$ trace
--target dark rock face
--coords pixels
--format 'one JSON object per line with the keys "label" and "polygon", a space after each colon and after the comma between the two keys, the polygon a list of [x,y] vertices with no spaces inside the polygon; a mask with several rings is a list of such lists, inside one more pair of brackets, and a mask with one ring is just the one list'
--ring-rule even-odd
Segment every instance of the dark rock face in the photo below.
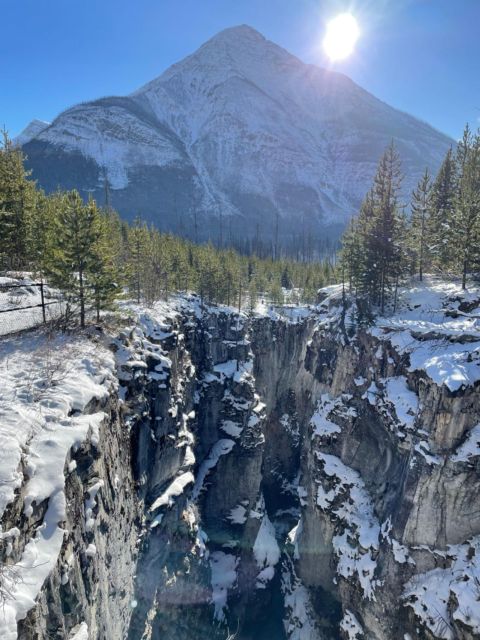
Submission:
{"label": "dark rock face", "polygon": [[[136,490],[131,471],[132,462],[129,438],[115,399],[111,398],[107,404],[90,406],[91,412],[104,411],[107,416],[98,441],[86,443],[72,453],[67,465],[75,466],[75,470],[66,474],[67,521],[64,526],[68,532],[55,570],[46,581],[35,608],[18,625],[18,637],[22,640],[33,638],[55,638],[59,640],[69,637],[69,631],[81,621],[88,619],[90,638],[124,638],[129,623],[135,587],[134,578],[137,561],[138,536],[141,530],[141,512],[138,502],[133,499]],[[96,496],[94,510],[95,528],[88,526],[85,513],[85,503],[89,496],[88,489],[95,486],[100,479],[103,483],[100,492]],[[35,513],[30,519],[18,513],[14,519],[10,513],[2,523],[4,527],[23,525],[28,532],[34,522],[42,522],[42,513]],[[93,543],[96,549],[96,557],[88,557],[84,551]],[[21,495],[13,506],[22,506]]]}
{"label": "dark rock face", "polygon": [[[188,310],[158,323],[129,329],[113,342],[117,355],[127,350],[132,357],[118,360],[124,402],[111,396],[98,446],[80,448],[74,455],[78,467],[67,478],[69,530],[57,568],[45,584],[37,605],[19,626],[20,639],[69,638],[82,619],[88,623],[90,638],[213,640],[234,636],[243,640],[275,640],[449,638],[477,638],[474,623],[455,613],[459,605],[450,594],[445,624],[417,615],[414,595],[407,595],[416,576],[437,569],[448,571],[455,561],[447,545],[463,545],[478,534],[478,465],[455,460],[452,453],[480,417],[478,388],[452,393],[435,385],[422,374],[410,372],[391,345],[361,331],[349,341],[337,326],[322,324],[313,315],[299,322],[266,318],[250,319],[212,308],[197,316]],[[99,477],[105,482],[97,502],[95,532],[85,530],[84,491]],[[417,414],[398,415],[388,400],[389,379],[402,386]],[[85,558],[78,550],[93,540],[97,549],[96,558]],[[13,504],[7,525],[19,520]],[[475,554],[475,543],[471,541],[469,554]]]}

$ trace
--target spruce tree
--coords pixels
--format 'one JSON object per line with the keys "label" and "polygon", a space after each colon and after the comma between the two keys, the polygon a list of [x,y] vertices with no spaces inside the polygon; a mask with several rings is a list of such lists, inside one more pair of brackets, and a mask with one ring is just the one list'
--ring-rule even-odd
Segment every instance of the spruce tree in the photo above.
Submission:
{"label": "spruce tree", "polygon": [[429,220],[427,250],[435,266],[442,271],[451,267],[455,248],[451,240],[454,227],[455,201],[456,195],[456,167],[452,149],[449,149],[433,184],[431,196],[431,209]]}
{"label": "spruce tree", "polygon": [[429,225],[429,218],[431,210],[432,188],[432,181],[427,168],[412,194],[410,232],[410,246],[412,246],[415,265],[418,272],[420,281],[422,281],[425,267],[428,263],[429,257],[428,233]]}
{"label": "spruce tree", "polygon": [[467,275],[475,264],[478,266],[480,231],[480,136],[471,134],[468,124],[464,131],[463,137],[457,148],[457,188],[455,202],[455,222],[452,237],[458,250],[459,262],[459,267],[462,277],[462,289],[466,288]]}
{"label": "spruce tree", "polygon": [[24,169],[24,157],[20,149],[12,143],[5,130],[3,132],[3,140],[0,149],[0,268],[15,269],[27,268],[29,264],[27,249],[28,225],[35,206],[36,193],[35,183],[29,180],[30,173]]}
{"label": "spruce tree", "polygon": [[383,314],[387,297],[396,281],[401,255],[396,246],[399,233],[399,219],[398,198],[402,177],[399,157],[392,142],[381,159],[374,181],[373,193],[374,199],[373,203],[374,211],[373,226],[370,233],[370,249],[375,260],[374,267],[375,287],[374,298],[379,305]]}
{"label": "spruce tree", "polygon": [[119,292],[120,270],[118,264],[118,254],[120,247],[115,235],[116,221],[109,210],[102,213],[97,210],[95,202],[91,201],[89,204],[97,221],[98,229],[98,234],[92,249],[92,256],[89,262],[87,275],[88,283],[91,288],[96,314],[97,321],[100,321],[100,310],[105,309],[112,309]]}
{"label": "spruce tree", "polygon": [[376,273],[377,267],[377,258],[374,248],[373,238],[375,221],[374,198],[373,190],[369,190],[362,204],[358,218],[353,227],[353,236],[350,242],[351,246],[349,270],[349,274],[357,299],[363,299],[369,307],[374,301],[377,277]]}
{"label": "spruce tree", "polygon": [[66,194],[57,224],[57,250],[53,260],[51,274],[53,282],[63,290],[71,300],[78,302],[80,311],[80,326],[85,327],[86,309],[88,301],[92,299],[93,292],[90,286],[89,277],[98,266],[97,244],[100,235],[98,213],[95,203],[91,201],[85,206],[77,190]]}
{"label": "spruce tree", "polygon": [[146,257],[149,241],[149,234],[146,225],[137,217],[134,222],[128,233],[128,260],[127,267],[130,285],[130,289],[134,295],[137,303],[140,303],[145,286],[145,271]]}
{"label": "spruce tree", "polygon": [[361,320],[371,318],[372,307],[378,305],[382,313],[390,296],[398,288],[399,276],[403,271],[405,262],[404,231],[404,221],[399,209],[399,191],[402,177],[399,157],[392,143],[386,150],[379,163],[372,188],[365,197],[357,220],[350,225],[344,238],[344,247],[342,255],[342,266],[344,277],[348,279],[350,288],[354,289]]}
{"label": "spruce tree", "polygon": [[349,223],[342,237],[342,246],[340,258],[340,269],[342,276],[342,283],[347,286],[350,292],[355,291],[360,278],[361,260],[359,223],[357,219],[352,218]]}

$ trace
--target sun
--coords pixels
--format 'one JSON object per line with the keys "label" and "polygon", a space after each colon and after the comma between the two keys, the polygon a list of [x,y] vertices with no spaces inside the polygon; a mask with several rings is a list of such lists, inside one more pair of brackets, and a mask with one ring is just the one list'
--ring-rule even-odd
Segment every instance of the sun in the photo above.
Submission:
{"label": "sun", "polygon": [[328,57],[333,61],[345,59],[353,52],[356,43],[360,34],[358,23],[354,16],[350,13],[341,13],[327,23],[327,30],[323,42],[324,49]]}

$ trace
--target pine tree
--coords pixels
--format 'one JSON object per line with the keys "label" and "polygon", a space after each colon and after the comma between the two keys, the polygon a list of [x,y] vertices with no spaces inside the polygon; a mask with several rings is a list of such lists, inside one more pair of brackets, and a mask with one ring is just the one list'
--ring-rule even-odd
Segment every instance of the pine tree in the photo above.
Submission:
{"label": "pine tree", "polygon": [[91,258],[89,262],[87,276],[89,285],[91,289],[96,312],[97,321],[100,321],[100,310],[105,309],[112,309],[119,292],[120,270],[118,264],[118,253],[121,247],[115,237],[116,221],[109,210],[99,213],[93,201],[88,204],[94,209],[93,213],[97,221],[98,227],[98,235],[94,244]]}
{"label": "pine tree", "polygon": [[13,144],[4,130],[3,132],[3,141],[0,150],[0,266],[11,269],[19,269],[28,267],[27,241],[29,220],[34,209],[36,196],[35,183],[29,180],[30,173],[24,169],[24,157],[20,149]]}
{"label": "pine tree", "polygon": [[143,255],[141,258],[143,262],[142,272],[144,296],[146,300],[147,304],[152,304],[161,298],[163,290],[166,299],[168,295],[169,265],[168,236],[162,237],[156,229],[150,228],[146,237],[145,245]]}
{"label": "pine tree", "polygon": [[26,239],[28,259],[34,273],[43,281],[52,263],[57,242],[56,231],[58,224],[58,218],[64,198],[64,194],[56,193],[47,197],[42,191],[37,193],[35,205],[28,222],[27,235],[27,241]]}
{"label": "pine tree", "polygon": [[289,269],[288,264],[286,264],[282,271],[281,276],[281,285],[283,288],[288,289],[292,288],[292,281]]}
{"label": "pine tree", "polygon": [[435,266],[443,271],[451,266],[455,249],[451,241],[454,223],[456,188],[456,168],[452,149],[449,149],[433,184],[431,196],[431,209],[429,220],[427,250]]}
{"label": "pine tree", "polygon": [[146,225],[137,217],[134,222],[128,233],[128,257],[127,268],[130,285],[130,289],[135,296],[137,303],[140,303],[144,290],[145,280],[144,276],[145,272],[146,256],[149,243],[149,234]]}
{"label": "pine tree", "polygon": [[100,234],[99,228],[98,211],[93,200],[85,206],[77,190],[66,194],[57,225],[57,250],[52,262],[51,276],[54,283],[65,292],[71,300],[78,302],[80,310],[80,326],[85,327],[86,307],[92,296],[92,291],[89,286],[88,277],[98,266],[98,257],[96,250]]}
{"label": "pine tree", "polygon": [[399,157],[392,142],[381,159],[374,181],[373,193],[374,197],[374,221],[370,237],[370,248],[375,259],[375,289],[374,298],[379,304],[383,314],[387,297],[392,288],[392,282],[396,280],[399,265],[400,253],[396,249],[396,245],[399,228],[398,213],[398,196],[402,178]]}
{"label": "pine tree", "polygon": [[342,283],[348,286],[349,291],[352,292],[356,286],[360,278],[361,261],[360,244],[360,234],[358,228],[358,220],[352,217],[342,237],[342,246],[340,260],[340,268],[342,276]]}
{"label": "pine tree", "polygon": [[398,288],[399,274],[403,272],[405,259],[403,242],[404,232],[404,222],[399,210],[399,191],[402,177],[399,157],[392,143],[386,150],[379,163],[372,188],[366,195],[357,220],[351,224],[343,240],[344,246],[341,263],[343,272],[348,279],[350,288],[354,289],[360,314],[365,319],[371,318],[371,306],[378,305],[383,314],[389,296]]}
{"label": "pine tree", "polygon": [[464,131],[463,137],[457,148],[457,169],[458,173],[455,203],[455,223],[452,235],[456,246],[459,250],[458,254],[460,261],[459,267],[462,277],[462,289],[466,288],[467,276],[475,262],[478,262],[479,253],[478,246],[480,238],[480,136],[471,134],[468,124]]}
{"label": "pine tree", "polygon": [[411,229],[410,244],[413,250],[414,260],[419,276],[421,282],[423,279],[424,269],[429,260],[428,243],[429,218],[431,209],[432,189],[432,181],[427,168],[412,194],[411,213],[410,231]]}
{"label": "pine tree", "polygon": [[178,291],[188,291],[190,278],[188,260],[188,251],[185,243],[178,240],[178,238],[172,237],[171,258],[171,271],[172,287]]}

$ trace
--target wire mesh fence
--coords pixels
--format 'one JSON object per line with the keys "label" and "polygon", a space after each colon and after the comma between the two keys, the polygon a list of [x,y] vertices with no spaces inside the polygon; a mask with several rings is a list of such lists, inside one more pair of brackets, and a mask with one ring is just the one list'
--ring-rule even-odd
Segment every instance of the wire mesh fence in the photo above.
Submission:
{"label": "wire mesh fence", "polygon": [[64,310],[64,302],[59,292],[52,289],[42,282],[35,282],[25,278],[20,279],[8,277],[0,277],[0,336],[15,333],[41,325],[49,323],[61,316]]}

